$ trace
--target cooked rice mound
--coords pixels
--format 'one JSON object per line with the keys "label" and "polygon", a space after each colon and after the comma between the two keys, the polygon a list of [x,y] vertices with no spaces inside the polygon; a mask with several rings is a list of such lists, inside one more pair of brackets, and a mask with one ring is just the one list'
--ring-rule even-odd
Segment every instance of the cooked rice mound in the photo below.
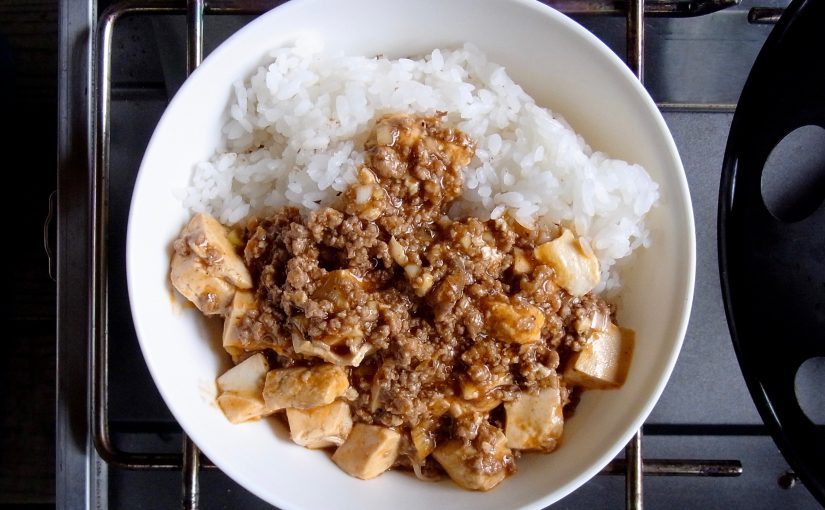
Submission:
{"label": "cooked rice mound", "polygon": [[618,286],[613,264],[650,240],[643,220],[658,199],[658,186],[641,166],[617,160],[592,150],[561,117],[540,106],[508,77],[503,67],[488,60],[479,49],[469,44],[454,50],[435,50],[419,59],[352,56],[325,50],[316,41],[302,40],[291,46],[279,48],[249,77],[234,84],[220,144],[212,158],[196,165],[190,187],[179,192],[185,206],[193,212],[208,212],[228,226],[287,204],[310,210],[333,203],[356,178],[356,170],[364,161],[363,144],[377,117],[392,112],[432,114],[446,112],[446,121],[477,140],[477,152],[463,174],[464,193],[451,212],[456,216],[472,214],[483,219],[510,214],[521,224],[531,226],[537,221],[562,223],[587,240],[600,262],[602,282],[597,290]]}

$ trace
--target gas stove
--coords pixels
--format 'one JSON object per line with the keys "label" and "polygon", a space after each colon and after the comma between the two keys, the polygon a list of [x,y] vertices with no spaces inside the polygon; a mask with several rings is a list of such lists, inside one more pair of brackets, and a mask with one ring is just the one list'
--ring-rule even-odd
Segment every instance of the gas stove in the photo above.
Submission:
{"label": "gas stove", "polygon": [[[143,360],[131,320],[125,276],[126,223],[132,189],[145,147],[168,101],[201,58],[240,27],[279,2],[256,0],[175,1],[128,0],[110,4],[61,0],[60,24],[58,255],[58,458],[57,499],[59,508],[271,508],[213,467],[183,435],[162,401]],[[576,19],[616,51],[641,78],[663,112],[682,156],[695,212],[697,243],[697,274],[692,315],[682,351],[667,388],[640,433],[604,471],[551,508],[685,508],[726,509],[819,508],[817,502],[793,474],[762,423],[742,377],[726,324],[717,263],[717,200],[725,144],[736,103],[754,60],[786,2],[779,0],[648,0],[558,0],[546,2]]]}

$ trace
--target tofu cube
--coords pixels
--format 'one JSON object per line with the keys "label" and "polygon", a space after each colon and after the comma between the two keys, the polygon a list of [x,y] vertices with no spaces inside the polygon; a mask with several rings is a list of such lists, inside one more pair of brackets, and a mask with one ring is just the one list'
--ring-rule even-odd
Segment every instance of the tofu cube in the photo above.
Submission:
{"label": "tofu cube", "polygon": [[286,410],[286,413],[292,439],[295,443],[312,449],[333,446],[340,446],[347,438],[353,425],[349,403],[341,401],[336,401],[331,404],[306,410],[290,408]]}
{"label": "tofu cube", "polygon": [[340,367],[329,364],[322,364],[317,366],[280,369],[273,370],[267,373],[263,393],[266,409],[271,412],[286,408],[307,409],[330,404],[350,387],[346,372]]}
{"label": "tofu cube", "polygon": [[534,255],[536,259],[554,269],[556,283],[574,296],[581,296],[591,291],[599,283],[600,277],[599,261],[588,246],[582,244],[581,240],[576,238],[570,230],[565,229],[561,236],[552,241],[537,246],[534,250]]}
{"label": "tofu cube", "polygon": [[605,389],[617,387],[624,383],[632,356],[635,340],[635,333],[631,330],[618,327],[611,323],[602,331],[595,331],[581,351],[573,354],[569,360],[564,373],[564,379],[570,384],[577,385],[590,389]]}
{"label": "tofu cube", "polygon": [[536,394],[520,393],[514,401],[504,403],[506,417],[505,430],[508,446],[512,449],[550,451],[555,449],[562,435],[564,422],[560,386],[544,388]]}
{"label": "tofu cube", "polygon": [[243,319],[248,312],[256,309],[257,307],[254,294],[250,291],[238,290],[234,295],[228,315],[225,319],[222,338],[223,346],[226,351],[233,356],[237,356],[244,351],[243,333],[240,326]]}
{"label": "tofu cube", "polygon": [[226,280],[236,287],[243,289],[247,289],[252,287],[251,275],[229,239],[227,229],[213,217],[204,213],[199,213],[194,216],[183,230],[181,236],[186,242],[190,250],[199,258],[204,260],[213,275]]}
{"label": "tofu cube", "polygon": [[401,437],[400,433],[386,427],[358,423],[352,429],[346,441],[333,454],[332,459],[342,470],[355,477],[366,480],[374,478],[389,469],[394,463],[398,456]]}
{"label": "tofu cube", "polygon": [[261,417],[267,414],[263,400],[259,397],[251,395],[245,395],[233,393],[223,393],[217,396],[216,402],[230,422],[235,424],[253,420]]}
{"label": "tofu cube", "polygon": [[488,305],[487,323],[492,334],[497,340],[514,343],[524,344],[536,342],[541,338],[541,331],[545,321],[544,315],[540,309],[530,304],[517,301],[512,303],[504,301],[493,300]]}
{"label": "tofu cube", "polygon": [[[302,332],[306,330],[306,317],[299,315],[289,319],[295,327],[292,336],[292,345],[296,353],[316,357],[334,364],[344,366],[359,366],[364,357],[372,351],[372,346],[364,342],[364,333],[360,326],[347,327],[332,331],[327,331],[321,336],[316,336],[311,339],[305,338]],[[365,283],[348,269],[333,270],[324,276],[319,286],[313,294],[313,299],[329,301],[332,306],[331,314],[347,313],[351,311],[358,301],[358,296],[364,292]]]}
{"label": "tofu cube", "polygon": [[182,231],[180,237],[175,243],[176,251],[172,258],[170,278],[174,287],[185,297],[191,301],[206,315],[224,314],[232,301],[236,288],[247,289],[252,287],[252,278],[242,259],[229,239],[227,229],[215,219],[207,214],[201,213],[194,216]]}
{"label": "tofu cube", "polygon": [[194,304],[204,315],[218,315],[223,314],[232,301],[235,291],[235,286],[223,279],[212,275],[202,259],[192,256],[185,256],[175,253],[172,259],[170,277],[173,285],[178,292]]}
{"label": "tofu cube", "polygon": [[238,423],[259,417],[265,414],[265,404],[262,394],[266,375],[269,370],[269,365],[264,354],[258,353],[248,358],[226,372],[216,380],[219,393],[217,403],[231,423]]}
{"label": "tofu cube", "polygon": [[461,374],[458,378],[459,386],[461,390],[461,396],[463,400],[468,401],[479,402],[489,400],[490,393],[499,387],[513,384],[513,380],[512,375],[508,372],[488,372],[489,376],[482,382],[476,382],[466,374]]}
{"label": "tofu cube", "polygon": [[256,353],[227,371],[217,379],[217,385],[220,392],[232,392],[244,394],[261,394],[264,386],[264,381],[266,376],[269,371],[269,364],[263,353]]}
{"label": "tofu cube", "polygon": [[507,473],[506,467],[512,460],[512,450],[508,447],[506,437],[499,429],[494,432],[494,439],[490,445],[493,449],[493,456],[499,465],[501,469],[489,470],[478,470],[469,460],[479,455],[472,444],[467,444],[459,439],[453,439],[436,448],[432,454],[454,482],[465,489],[486,491],[492,489],[506,477]]}

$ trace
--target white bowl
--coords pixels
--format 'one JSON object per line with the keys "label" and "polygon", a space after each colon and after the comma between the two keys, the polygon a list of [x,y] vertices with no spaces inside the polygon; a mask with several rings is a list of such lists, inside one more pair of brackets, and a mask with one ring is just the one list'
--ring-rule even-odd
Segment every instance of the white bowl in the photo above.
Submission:
{"label": "white bowl", "polygon": [[[472,508],[477,509],[542,508],[565,496],[591,478],[619,452],[648,415],[663,390],[680,350],[692,299],[695,264],[695,241],[692,211],[684,172],[673,139],[652,100],[619,58],[590,33],[560,13],[531,0],[294,0],[256,19],[216,49],[182,87],[162,117],[146,151],[134,191],[128,225],[127,272],[133,319],[145,359],[164,400],[187,434],[219,468],[257,496],[284,509]],[[360,481],[340,471],[325,452],[307,450],[291,443],[285,430],[271,420],[232,426],[214,403],[214,380],[230,363],[220,346],[220,322],[206,320],[195,309],[179,305],[169,284],[170,245],[189,216],[171,190],[187,187],[194,163],[209,158],[216,146],[233,81],[250,73],[269,50],[308,33],[320,36],[327,45],[353,54],[399,56],[419,55],[436,47],[455,47],[466,41],[477,45],[542,105],[562,114],[595,149],[644,166],[660,186],[661,200],[649,217],[653,245],[635,254],[633,264],[622,275],[624,287],[619,302],[621,323],[636,330],[637,344],[627,381],[619,390],[586,392],[565,430],[562,446],[554,453],[525,455],[519,462],[519,471],[488,494],[465,491],[450,482],[424,483],[405,473],[389,472],[372,481]]]}

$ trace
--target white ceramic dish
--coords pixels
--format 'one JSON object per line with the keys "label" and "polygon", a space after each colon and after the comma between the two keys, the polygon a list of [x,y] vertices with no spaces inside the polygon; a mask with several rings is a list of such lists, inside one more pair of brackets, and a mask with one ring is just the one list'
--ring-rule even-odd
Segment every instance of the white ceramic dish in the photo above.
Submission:
{"label": "white ceramic dish", "polygon": [[[589,32],[556,11],[531,0],[351,0],[294,0],[254,20],[213,52],[179,91],[159,123],[147,149],[134,191],[128,226],[127,271],[133,319],[148,367],[167,405],[187,433],[216,465],[251,492],[283,509],[471,508],[475,509],[542,508],[568,494],[598,472],[619,452],[650,412],[666,384],[680,350],[692,299],[695,263],[695,238],[692,212],[685,176],[674,142],[655,104],[621,61]],[[653,246],[637,253],[632,266],[622,274],[624,287],[620,300],[620,322],[637,331],[637,345],[628,379],[620,390],[587,392],[565,430],[562,446],[551,455],[527,455],[519,461],[519,472],[488,494],[463,491],[449,481],[426,484],[405,473],[389,472],[369,482],[352,479],[337,468],[325,452],[307,450],[291,443],[285,430],[271,420],[232,426],[214,403],[214,378],[230,365],[220,346],[220,322],[207,321],[193,308],[181,306],[168,281],[171,243],[189,216],[171,191],[187,186],[194,163],[209,158],[218,139],[233,81],[250,73],[270,49],[308,33],[322,37],[328,45],[354,54],[417,55],[434,48],[473,42],[497,62],[540,103],[564,115],[595,149],[644,166],[659,184],[662,198],[650,218]]]}

